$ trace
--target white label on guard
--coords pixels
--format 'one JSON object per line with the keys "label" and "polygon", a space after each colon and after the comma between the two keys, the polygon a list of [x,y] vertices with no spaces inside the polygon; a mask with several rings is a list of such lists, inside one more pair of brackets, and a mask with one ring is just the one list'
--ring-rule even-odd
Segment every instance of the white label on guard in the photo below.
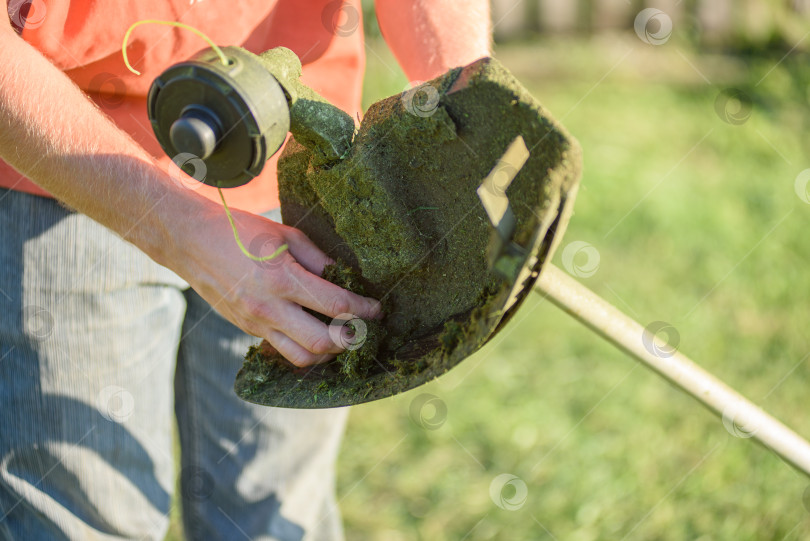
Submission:
{"label": "white label on guard", "polygon": [[527,160],[530,155],[522,136],[518,135],[512,142],[497,163],[478,188],[477,193],[493,225],[497,227],[507,210],[509,205],[506,191],[515,177]]}

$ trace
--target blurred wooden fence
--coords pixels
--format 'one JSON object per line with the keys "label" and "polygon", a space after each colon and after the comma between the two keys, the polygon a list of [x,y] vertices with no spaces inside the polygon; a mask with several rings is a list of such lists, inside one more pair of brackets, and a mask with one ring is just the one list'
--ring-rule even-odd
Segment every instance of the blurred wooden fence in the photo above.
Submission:
{"label": "blurred wooden fence", "polygon": [[[631,30],[636,16],[642,9],[650,7],[662,10],[672,19],[674,31],[684,30],[690,39],[694,39],[702,45],[717,46],[754,46],[766,44],[785,44],[791,48],[810,33],[810,0],[492,0],[492,17],[496,40],[502,41],[541,32],[546,33],[599,32],[624,29]],[[810,38],[800,43],[798,47],[807,50],[810,46]]]}

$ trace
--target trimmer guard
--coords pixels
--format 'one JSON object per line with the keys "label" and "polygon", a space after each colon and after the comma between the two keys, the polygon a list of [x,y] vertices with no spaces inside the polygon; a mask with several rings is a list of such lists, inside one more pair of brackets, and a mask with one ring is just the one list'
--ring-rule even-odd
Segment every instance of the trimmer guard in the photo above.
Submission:
{"label": "trimmer guard", "polygon": [[[328,275],[333,282],[382,301],[386,317],[361,348],[343,354],[332,362],[303,369],[295,367],[267,345],[251,348],[235,381],[235,391],[242,399],[261,405],[294,408],[329,408],[369,402],[406,391],[440,376],[484,346],[513,317],[559,243],[570,217],[580,176],[581,148],[497,60],[486,57],[406,92],[374,103],[366,114],[348,154],[335,166],[319,166],[309,150],[290,140],[279,162],[279,185],[284,223],[301,229],[329,256],[345,265],[343,270]],[[517,264],[508,279],[492,269],[498,257],[515,257],[515,251],[506,251],[475,192],[516,137],[522,136],[531,155],[505,191],[516,222],[511,242],[520,247]]]}

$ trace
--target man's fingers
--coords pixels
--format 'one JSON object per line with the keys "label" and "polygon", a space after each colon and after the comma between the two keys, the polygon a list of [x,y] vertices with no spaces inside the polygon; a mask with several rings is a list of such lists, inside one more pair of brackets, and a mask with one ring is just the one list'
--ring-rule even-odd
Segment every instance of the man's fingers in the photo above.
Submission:
{"label": "man's fingers", "polygon": [[288,336],[278,331],[271,331],[267,337],[270,344],[286,359],[295,365],[300,367],[304,367],[322,363],[327,361],[334,357],[334,355],[320,355],[309,352]]}
{"label": "man's fingers", "polygon": [[377,319],[381,314],[381,307],[379,301],[352,293],[315,275],[301,269],[297,272],[292,272],[292,278],[298,287],[293,288],[288,299],[297,304],[304,306],[324,315],[334,318],[347,314],[351,314],[361,318]]}
{"label": "man's fingers", "polygon": [[291,338],[307,351],[316,355],[333,355],[341,353],[345,350],[329,333],[329,326],[303,310],[300,306],[290,303],[283,303],[280,313],[276,329]]}
{"label": "man's fingers", "polygon": [[291,254],[296,260],[308,273],[303,272],[293,273],[293,279],[298,282],[295,295],[289,298],[300,305],[333,318],[349,313],[364,318],[377,319],[381,314],[381,307],[378,301],[351,293],[321,278],[325,266],[334,262],[325,254],[302,232],[294,228],[289,228],[285,236]]}

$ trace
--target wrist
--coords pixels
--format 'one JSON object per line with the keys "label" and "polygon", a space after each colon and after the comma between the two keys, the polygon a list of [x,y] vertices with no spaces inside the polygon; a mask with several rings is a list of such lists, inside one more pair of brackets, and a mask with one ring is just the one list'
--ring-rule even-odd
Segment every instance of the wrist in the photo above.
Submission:
{"label": "wrist", "polygon": [[196,247],[202,230],[199,224],[208,222],[214,217],[222,214],[221,206],[200,195],[192,189],[178,182],[155,165],[155,172],[148,182],[148,188],[142,191],[143,197],[138,214],[131,215],[125,230],[119,232],[124,239],[136,245],[151,258],[158,263],[179,272],[183,263],[188,261],[193,254],[199,251]]}

